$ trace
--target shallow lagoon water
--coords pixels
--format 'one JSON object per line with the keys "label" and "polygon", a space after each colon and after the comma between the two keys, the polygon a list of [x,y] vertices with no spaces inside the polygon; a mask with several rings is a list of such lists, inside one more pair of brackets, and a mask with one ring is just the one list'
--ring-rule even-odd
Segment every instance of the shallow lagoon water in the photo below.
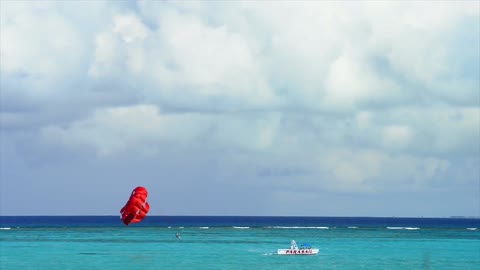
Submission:
{"label": "shallow lagoon water", "polygon": [[[225,269],[408,269],[480,269],[480,219],[406,219],[384,218],[270,217],[150,217],[140,224],[127,227],[120,223],[117,217],[1,217],[0,225],[0,269],[7,269]],[[300,244],[307,242],[321,251],[317,256],[276,256],[276,248],[288,248],[292,238]],[[176,232],[180,234],[181,240],[175,237]]]}

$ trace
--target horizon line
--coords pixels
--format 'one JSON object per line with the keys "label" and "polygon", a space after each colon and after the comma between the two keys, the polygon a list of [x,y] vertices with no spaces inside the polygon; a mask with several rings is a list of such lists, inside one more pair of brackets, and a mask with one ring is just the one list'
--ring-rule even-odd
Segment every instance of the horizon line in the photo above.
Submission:
{"label": "horizon line", "polygon": [[[433,218],[441,218],[464,219],[480,219],[480,216],[431,216],[316,216],[308,215],[304,216],[300,215],[195,215],[148,215],[148,217],[279,217],[286,218],[290,217],[295,218]],[[80,215],[0,215],[0,217],[117,217],[120,215],[87,215],[84,214]]]}

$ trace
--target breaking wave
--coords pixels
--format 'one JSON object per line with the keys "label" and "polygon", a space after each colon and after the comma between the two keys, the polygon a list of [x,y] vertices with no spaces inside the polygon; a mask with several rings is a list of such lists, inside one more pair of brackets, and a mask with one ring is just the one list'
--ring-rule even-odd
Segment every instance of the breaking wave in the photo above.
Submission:
{"label": "breaking wave", "polygon": [[415,227],[387,227],[387,229],[394,230],[418,230],[421,228]]}
{"label": "breaking wave", "polygon": [[265,228],[285,229],[329,229],[329,227],[317,226],[284,226],[269,226]]}

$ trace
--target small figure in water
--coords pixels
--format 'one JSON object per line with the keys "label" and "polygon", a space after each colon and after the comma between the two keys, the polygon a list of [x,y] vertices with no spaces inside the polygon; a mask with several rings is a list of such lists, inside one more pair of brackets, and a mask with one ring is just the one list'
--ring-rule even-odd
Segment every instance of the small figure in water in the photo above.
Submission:
{"label": "small figure in water", "polygon": [[181,239],[180,235],[177,233],[176,232],[176,236],[175,234],[176,238]]}

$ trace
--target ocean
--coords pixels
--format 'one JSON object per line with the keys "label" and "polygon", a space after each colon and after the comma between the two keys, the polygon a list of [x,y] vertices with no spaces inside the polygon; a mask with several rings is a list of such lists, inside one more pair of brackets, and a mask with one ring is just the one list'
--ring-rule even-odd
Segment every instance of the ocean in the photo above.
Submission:
{"label": "ocean", "polygon": [[[148,216],[140,223],[124,226],[118,216],[1,216],[0,221],[0,269],[16,270],[39,269],[109,269],[116,270],[139,269],[255,269],[259,270],[302,269],[433,269],[452,269],[471,270],[480,269],[480,219],[460,218],[378,218],[356,217],[260,217],[224,216]],[[320,250],[318,255],[300,256],[276,255],[276,249],[289,248],[291,239],[299,244],[306,243]],[[177,240],[176,233],[182,238]]]}

